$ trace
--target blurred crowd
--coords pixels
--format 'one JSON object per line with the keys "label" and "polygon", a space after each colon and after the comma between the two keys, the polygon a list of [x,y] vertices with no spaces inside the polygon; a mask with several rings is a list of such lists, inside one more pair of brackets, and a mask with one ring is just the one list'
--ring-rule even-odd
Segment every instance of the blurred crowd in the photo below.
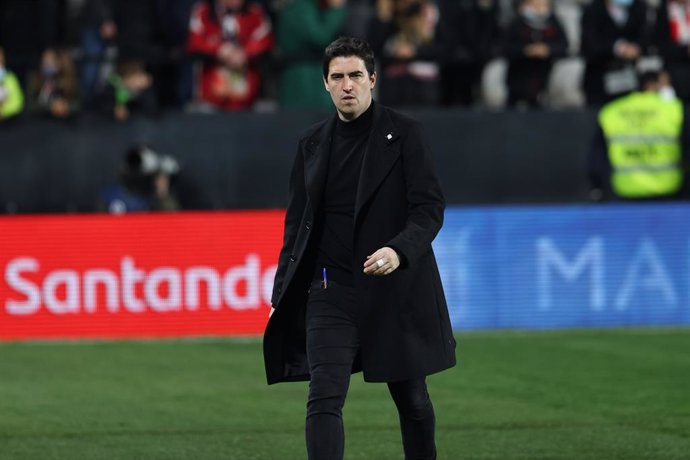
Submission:
{"label": "blurred crowd", "polygon": [[367,37],[377,54],[379,82],[376,98],[390,106],[422,107],[495,105],[513,107],[597,106],[636,89],[640,67],[666,67],[672,89],[683,102],[690,102],[690,0],[0,0],[0,121],[27,112],[65,119],[90,111],[124,122],[134,113],[151,114],[163,110],[218,111],[257,110],[317,110],[331,107],[321,82],[323,48],[339,34]]}

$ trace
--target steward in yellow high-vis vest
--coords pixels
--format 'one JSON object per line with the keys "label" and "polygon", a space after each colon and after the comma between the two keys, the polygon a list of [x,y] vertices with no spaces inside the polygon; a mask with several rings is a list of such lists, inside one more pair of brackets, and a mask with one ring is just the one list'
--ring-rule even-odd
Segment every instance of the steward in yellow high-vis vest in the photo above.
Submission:
{"label": "steward in yellow high-vis vest", "polygon": [[22,112],[24,105],[24,96],[19,82],[16,76],[5,68],[5,58],[4,51],[0,46],[0,123],[5,119],[10,118]]}
{"label": "steward in yellow high-vis vest", "polygon": [[685,175],[684,146],[683,138],[685,121],[682,103],[677,99],[664,97],[659,94],[656,81],[648,79],[644,91],[638,91],[619,98],[605,105],[599,112],[598,120],[605,147],[605,169],[607,178],[602,177],[599,182],[614,195],[623,199],[635,199],[668,198],[678,196],[684,188]]}

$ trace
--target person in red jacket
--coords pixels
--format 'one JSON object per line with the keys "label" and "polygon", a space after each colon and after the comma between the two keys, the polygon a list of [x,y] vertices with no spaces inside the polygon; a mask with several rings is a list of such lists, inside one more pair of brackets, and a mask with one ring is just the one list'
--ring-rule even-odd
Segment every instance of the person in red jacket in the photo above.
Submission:
{"label": "person in red jacket", "polygon": [[190,31],[187,48],[190,53],[203,58],[203,64],[199,92],[201,100],[225,110],[241,110],[250,108],[259,94],[260,84],[260,77],[255,65],[256,58],[273,48],[274,40],[270,20],[260,5],[242,0],[204,0],[194,6],[190,23]]}

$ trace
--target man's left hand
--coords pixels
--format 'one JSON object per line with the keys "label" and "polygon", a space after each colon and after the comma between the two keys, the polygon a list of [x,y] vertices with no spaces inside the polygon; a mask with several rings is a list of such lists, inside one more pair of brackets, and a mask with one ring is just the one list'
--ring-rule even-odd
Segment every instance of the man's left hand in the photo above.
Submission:
{"label": "man's left hand", "polygon": [[379,249],[372,254],[368,256],[364,264],[364,273],[368,275],[381,276],[387,275],[393,272],[399,267],[400,263],[399,257],[395,250],[389,247],[384,247]]}

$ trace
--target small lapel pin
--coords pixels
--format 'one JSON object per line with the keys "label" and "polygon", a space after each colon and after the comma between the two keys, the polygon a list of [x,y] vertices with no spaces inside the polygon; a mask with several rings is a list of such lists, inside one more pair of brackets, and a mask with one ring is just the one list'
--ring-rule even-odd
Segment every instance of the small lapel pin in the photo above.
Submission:
{"label": "small lapel pin", "polygon": [[386,138],[389,140],[391,140],[393,136],[392,135],[391,133],[390,133],[386,135]]}

